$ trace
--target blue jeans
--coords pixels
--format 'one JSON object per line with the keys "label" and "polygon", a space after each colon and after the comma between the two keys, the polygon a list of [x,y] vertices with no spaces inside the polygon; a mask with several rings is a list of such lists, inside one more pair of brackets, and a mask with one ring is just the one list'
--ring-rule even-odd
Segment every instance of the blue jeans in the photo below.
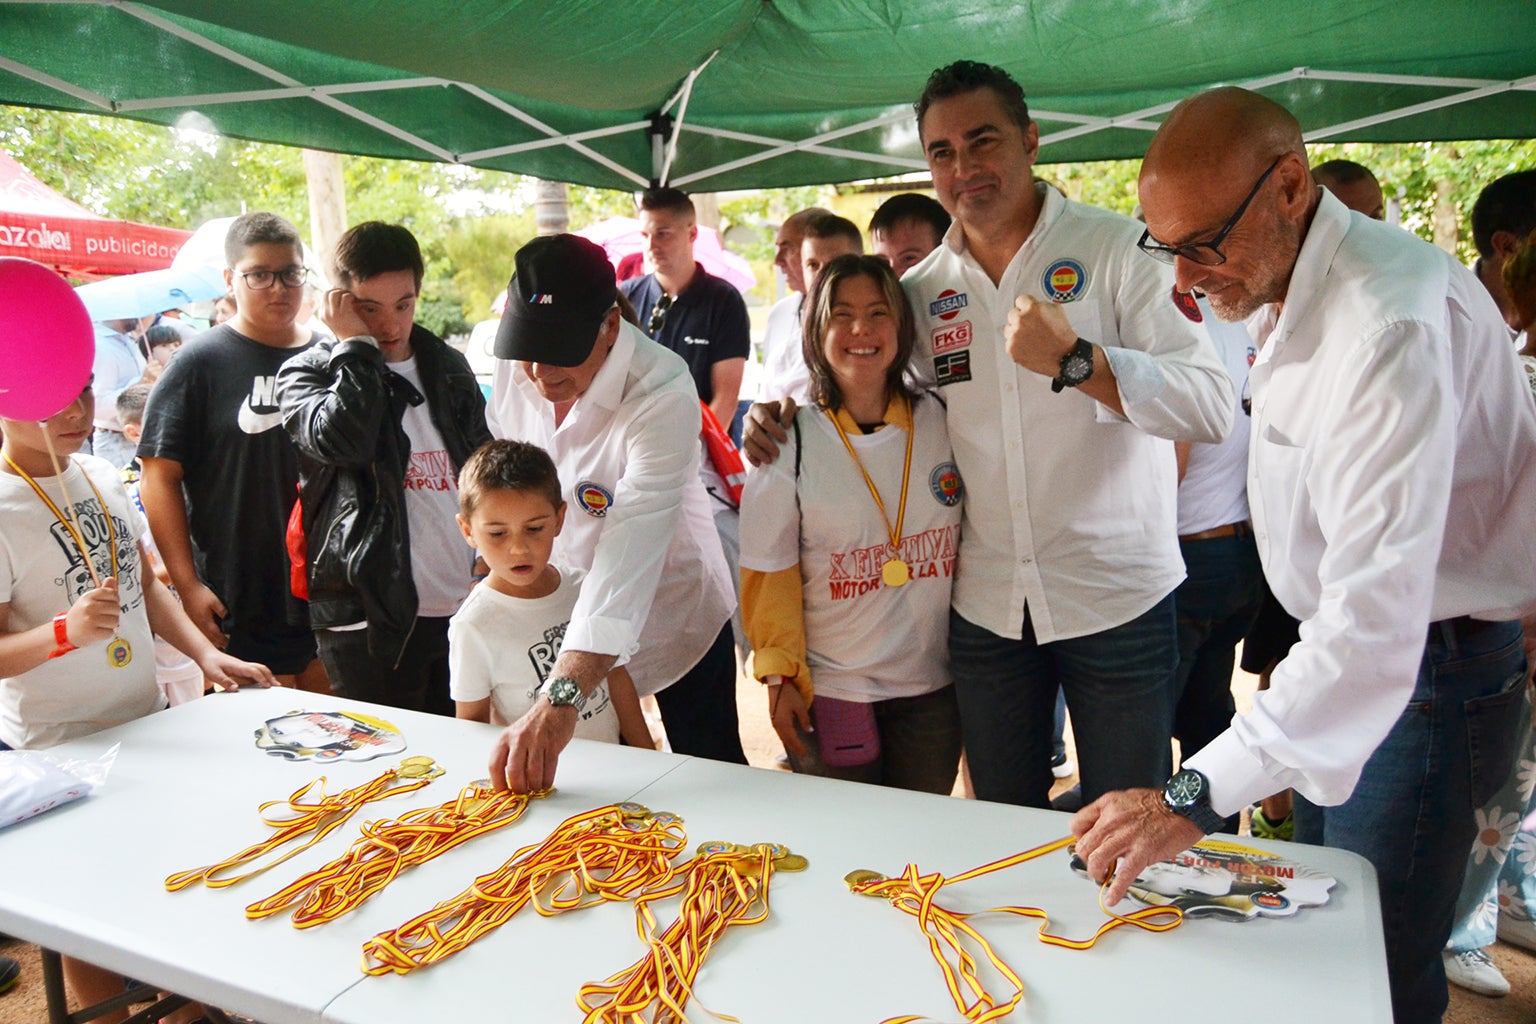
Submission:
{"label": "blue jeans", "polygon": [[1481,623],[1460,620],[1454,628],[1432,625],[1412,699],[1365,767],[1353,793],[1341,806],[1319,807],[1297,793],[1295,807],[1296,841],[1346,849],[1366,857],[1378,875],[1391,993],[1396,1023],[1440,1021],[1449,1000],[1440,952],[1446,944],[1475,828],[1474,814],[1509,776],[1526,703],[1524,688],[1526,665],[1519,622]]}
{"label": "blue jeans", "polygon": [[1262,570],[1253,536],[1247,535],[1180,542],[1188,578],[1175,590],[1179,659],[1176,687],[1177,699],[1173,733],[1180,743],[1182,758],[1187,759],[1227,729],[1236,711],[1231,691],[1236,648],[1256,619],[1264,594]]}
{"label": "blue jeans", "polygon": [[[1478,832],[1467,864],[1448,947],[1458,953],[1489,946],[1494,942],[1500,914],[1517,921],[1529,921],[1536,917],[1536,792],[1530,788],[1533,781],[1529,769],[1512,771],[1500,790],[1476,814]],[[1536,763],[1536,738],[1528,711],[1522,715],[1523,724],[1517,750],[1522,763]]]}
{"label": "blue jeans", "polygon": [[1177,658],[1173,597],[1171,593],[1138,618],[1095,634],[1038,645],[1027,612],[1020,641],[1002,637],[950,612],[951,673],[959,702],[964,743],[975,792],[979,799],[1043,808],[1049,806],[1054,708],[1058,686],[1064,691],[1072,720],[1084,803],[1112,790],[1163,785],[1171,769],[1170,743]]}
{"label": "blue jeans", "polygon": [[136,444],[129,442],[122,432],[108,430],[98,427],[93,429],[92,442],[92,450],[95,455],[106,460],[119,469],[123,468],[134,458],[137,448]]}

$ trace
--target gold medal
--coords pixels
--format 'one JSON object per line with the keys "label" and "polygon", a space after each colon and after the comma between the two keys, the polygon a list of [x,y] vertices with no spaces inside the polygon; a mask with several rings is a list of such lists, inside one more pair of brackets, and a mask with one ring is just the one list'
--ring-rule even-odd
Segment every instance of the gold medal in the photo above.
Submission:
{"label": "gold medal", "polygon": [[905,585],[912,579],[910,567],[899,555],[910,477],[915,422],[910,403],[908,403],[908,426],[897,519],[895,525],[891,524],[884,502],[876,486],[834,412],[829,409],[823,409],[864,480],[867,488],[880,513],[889,534],[892,557],[882,564],[881,577],[885,587],[896,588]]}
{"label": "gold medal", "polygon": [[132,650],[131,645],[126,639],[114,635],[108,644],[106,649],[108,661],[112,668],[121,668],[127,666],[132,660]]}

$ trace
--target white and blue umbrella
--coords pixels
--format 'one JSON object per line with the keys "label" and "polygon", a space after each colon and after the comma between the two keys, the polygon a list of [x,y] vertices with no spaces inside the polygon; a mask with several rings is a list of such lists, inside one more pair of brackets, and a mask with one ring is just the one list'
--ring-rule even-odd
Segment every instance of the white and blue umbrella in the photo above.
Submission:
{"label": "white and blue umbrella", "polygon": [[215,299],[225,294],[227,289],[221,270],[207,266],[185,266],[121,276],[80,286],[75,289],[93,321],[134,318],[183,307],[195,302]]}

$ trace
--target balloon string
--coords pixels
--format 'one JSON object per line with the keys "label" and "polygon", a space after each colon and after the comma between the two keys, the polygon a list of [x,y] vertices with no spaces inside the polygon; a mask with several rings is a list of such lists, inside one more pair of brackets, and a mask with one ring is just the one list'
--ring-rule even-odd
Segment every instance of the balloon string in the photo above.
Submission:
{"label": "balloon string", "polygon": [[[969,923],[969,919],[985,914],[1006,914],[1035,918],[1042,922],[1036,938],[1043,943],[1076,950],[1090,949],[1100,937],[1117,928],[1128,924],[1151,932],[1164,932],[1180,925],[1184,912],[1176,907],[1148,907],[1123,915],[1113,912],[1103,901],[1111,878],[1106,878],[1098,891],[1099,907],[1109,918],[1087,939],[1073,939],[1048,933],[1049,917],[1042,908],[1006,906],[970,913],[955,912],[937,904],[934,899],[945,885],[965,881],[1017,865],[1070,845],[1076,840],[1070,836],[947,878],[939,873],[920,874],[916,865],[910,863],[898,878],[872,877],[848,881],[853,893],[882,898],[917,921],[942,972],[953,1004],[973,1024],[994,1021],[1011,1013],[1023,1001],[1024,987],[1021,978],[998,954],[982,934]],[[965,946],[968,938],[1014,989],[1006,1001],[999,1001],[988,992],[977,974],[977,960]],[[881,1024],[908,1024],[925,1019],[921,1014],[888,1018]]]}
{"label": "balloon string", "polygon": [[390,821],[364,823],[361,836],[342,856],[303,876],[271,896],[247,906],[246,913],[249,919],[265,918],[296,906],[290,919],[295,928],[305,929],[337,919],[353,911],[391,883],[401,872],[431,860],[464,843],[518,821],[532,799],[544,796],[550,791],[532,794],[493,791],[489,785],[466,786],[455,799],[437,805],[413,810]]}

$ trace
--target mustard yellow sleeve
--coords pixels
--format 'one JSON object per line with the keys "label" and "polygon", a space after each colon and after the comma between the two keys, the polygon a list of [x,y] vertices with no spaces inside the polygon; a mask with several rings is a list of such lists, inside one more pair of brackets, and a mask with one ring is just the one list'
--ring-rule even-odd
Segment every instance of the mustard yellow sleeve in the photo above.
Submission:
{"label": "mustard yellow sleeve", "polygon": [[780,675],[795,686],[808,707],[813,699],[813,685],[806,661],[806,643],[804,625],[802,582],[799,565],[767,573],[746,568],[741,569],[741,605],[744,629],[753,650],[748,669],[759,682],[769,675]]}

